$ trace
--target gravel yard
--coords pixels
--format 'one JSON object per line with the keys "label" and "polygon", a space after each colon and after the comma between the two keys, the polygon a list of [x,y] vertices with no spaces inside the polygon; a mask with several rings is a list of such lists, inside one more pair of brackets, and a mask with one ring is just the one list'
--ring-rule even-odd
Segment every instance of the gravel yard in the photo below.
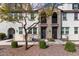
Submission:
{"label": "gravel yard", "polygon": [[28,46],[31,47],[27,50],[25,50],[25,46],[22,46],[18,48],[11,48],[11,46],[7,45],[1,45],[0,48],[0,56],[69,56],[73,55],[74,56],[78,56],[79,54],[79,45],[77,45],[76,49],[77,47],[77,51],[75,53],[71,53],[64,50],[64,46],[62,45],[56,44],[54,45],[50,45],[48,48],[44,49],[40,49],[38,45],[30,46],[32,47]]}

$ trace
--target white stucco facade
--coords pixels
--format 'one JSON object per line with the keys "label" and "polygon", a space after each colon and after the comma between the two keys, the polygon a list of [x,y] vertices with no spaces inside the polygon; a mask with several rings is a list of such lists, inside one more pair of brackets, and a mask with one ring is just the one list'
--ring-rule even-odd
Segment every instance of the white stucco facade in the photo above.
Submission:
{"label": "white stucco facade", "polygon": [[[24,41],[24,35],[25,33],[23,28],[22,28],[22,32],[24,33],[20,34],[19,33],[19,27],[23,27],[22,26],[22,24],[17,22],[12,22],[4,21],[0,23],[0,33],[5,33],[8,37],[8,32],[9,28],[13,28],[15,31],[14,37],[16,38],[13,38],[17,41]],[[27,23],[26,28],[30,27],[33,23],[37,23],[38,21],[38,14],[36,12],[34,15],[35,17],[33,21],[31,18],[31,14],[29,13],[27,13],[28,18],[26,16],[26,21]],[[29,39],[33,39],[31,38],[29,38],[30,37],[32,37],[33,34],[34,38],[37,38],[38,36],[38,25],[34,26],[37,28],[37,34],[35,34],[34,36],[33,31],[31,35],[29,33],[29,37],[27,38]],[[27,14],[25,13],[23,13],[21,14],[25,16]],[[23,21],[19,21],[22,22],[24,25],[24,20],[21,20]]]}
{"label": "white stucco facade", "polygon": [[[67,13],[67,21],[63,21],[63,18],[62,21],[62,27],[69,27],[69,34],[66,36],[68,36],[70,40],[79,40],[79,29],[78,30],[78,34],[74,34],[74,27],[78,27],[79,28],[79,21],[75,21],[74,18],[74,13]],[[79,13],[78,15],[78,20],[79,18]],[[63,35],[62,34],[62,36],[63,36]]]}
{"label": "white stucco facade", "polygon": [[[62,34],[62,39],[64,36],[69,38],[69,40],[79,40],[79,11],[78,10],[75,10],[73,9],[72,3],[69,4],[64,4],[63,6],[59,7],[62,10],[64,11],[64,10],[67,10],[65,12],[66,13],[66,18],[67,20],[63,20],[63,14],[62,14],[62,27],[69,27],[69,34],[66,35]],[[78,27],[78,33],[76,34],[74,33],[75,30],[74,30],[74,27]],[[78,20],[76,20],[74,18],[76,12],[78,15],[77,17],[78,17]],[[75,12],[74,12],[75,11]],[[63,12],[62,12],[63,13]]]}
{"label": "white stucco facade", "polygon": [[[72,3],[69,3],[69,4],[67,3],[62,5],[63,5],[58,7],[59,10],[61,10],[61,11],[59,11],[59,12],[61,16],[58,16],[61,19],[61,22],[60,22],[62,25],[60,25],[63,28],[63,27],[68,27],[69,28],[69,33],[68,34],[61,34],[62,37],[60,38],[63,39],[65,37],[67,38],[68,36],[69,40],[79,40],[79,11],[78,10],[73,10]],[[16,23],[12,23],[12,22],[6,22],[6,21],[2,22],[2,23],[0,23],[0,32],[5,33],[6,35],[8,35],[8,30],[9,28],[14,28],[15,31],[15,39],[20,41],[20,40],[24,40],[24,34],[25,34],[24,31],[23,31],[23,34],[19,34],[19,27],[22,27],[22,24],[16,22]],[[28,20],[28,18],[26,18],[27,24],[26,28],[27,28],[30,26],[34,23],[38,22],[38,17],[39,17],[38,13],[35,13],[34,16],[35,16],[35,19],[34,20]],[[41,30],[39,29],[39,25],[36,26],[37,29],[37,34],[33,34],[33,31],[32,34],[28,34],[29,36],[28,38],[29,40],[32,39],[32,36],[37,39],[39,39],[39,36],[41,36],[41,34],[39,32]],[[77,13],[78,14],[78,20],[74,20],[74,13]],[[78,33],[76,34],[74,33],[74,27],[77,27],[78,28]],[[66,20],[63,19],[63,13],[66,13]],[[29,18],[29,19],[31,19],[31,14],[28,13],[27,14]],[[26,13],[22,13],[22,15],[24,15],[25,17]],[[62,29],[60,29],[62,31]],[[24,22],[24,21],[21,21]],[[50,24],[50,23],[49,23]],[[23,30],[24,30],[24,29]],[[40,35],[39,35],[40,34]],[[52,35],[52,34],[51,34]]]}

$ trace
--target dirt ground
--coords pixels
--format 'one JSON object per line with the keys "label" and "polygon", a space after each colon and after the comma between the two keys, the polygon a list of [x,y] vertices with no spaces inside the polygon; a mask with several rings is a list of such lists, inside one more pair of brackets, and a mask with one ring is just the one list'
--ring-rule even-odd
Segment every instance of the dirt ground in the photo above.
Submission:
{"label": "dirt ground", "polygon": [[77,50],[76,52],[72,53],[68,52],[64,50],[64,45],[60,45],[56,44],[54,45],[50,45],[48,48],[44,49],[40,49],[38,45],[31,46],[30,45],[28,50],[25,50],[25,46],[21,46],[18,48],[11,48],[11,46],[5,45],[1,45],[0,48],[0,56],[79,56],[79,45],[76,46]]}

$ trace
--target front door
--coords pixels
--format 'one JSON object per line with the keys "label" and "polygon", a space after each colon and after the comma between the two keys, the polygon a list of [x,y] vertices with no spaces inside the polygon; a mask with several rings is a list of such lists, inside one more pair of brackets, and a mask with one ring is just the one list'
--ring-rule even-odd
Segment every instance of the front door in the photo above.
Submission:
{"label": "front door", "polygon": [[52,38],[57,39],[57,27],[52,27]]}
{"label": "front door", "polygon": [[46,37],[46,27],[41,27],[41,39],[45,39]]}
{"label": "front door", "polygon": [[15,32],[14,28],[9,28],[8,31],[8,38],[11,39],[12,39],[14,34],[15,34]]}

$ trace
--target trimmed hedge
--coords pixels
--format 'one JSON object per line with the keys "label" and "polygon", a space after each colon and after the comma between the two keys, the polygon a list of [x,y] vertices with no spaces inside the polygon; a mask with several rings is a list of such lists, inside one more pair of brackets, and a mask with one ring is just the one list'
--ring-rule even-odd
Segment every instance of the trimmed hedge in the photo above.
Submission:
{"label": "trimmed hedge", "polygon": [[6,38],[6,34],[4,33],[0,33],[0,40],[4,40]]}
{"label": "trimmed hedge", "polygon": [[76,51],[76,47],[75,44],[70,41],[68,41],[65,45],[65,50],[71,52],[75,52]]}
{"label": "trimmed hedge", "polygon": [[48,46],[46,46],[46,42],[44,40],[40,40],[42,41],[39,41],[39,47],[43,49],[44,49]]}
{"label": "trimmed hedge", "polygon": [[11,47],[14,48],[18,48],[18,42],[16,41],[12,41],[11,43]]}

